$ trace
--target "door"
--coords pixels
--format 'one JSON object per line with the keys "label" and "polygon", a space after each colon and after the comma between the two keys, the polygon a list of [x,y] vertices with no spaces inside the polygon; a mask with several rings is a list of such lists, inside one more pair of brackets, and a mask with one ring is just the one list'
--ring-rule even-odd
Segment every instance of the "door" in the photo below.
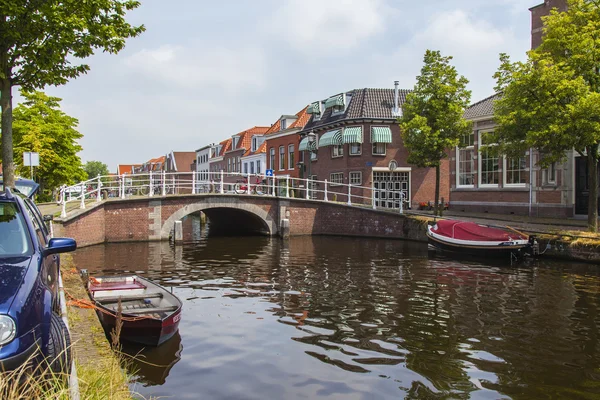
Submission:
{"label": "door", "polygon": [[[588,172],[587,158],[583,157],[575,157],[575,214],[586,215],[588,214],[589,195]],[[598,206],[600,213],[600,200]]]}
{"label": "door", "polygon": [[376,207],[381,208],[396,209],[400,208],[401,201],[404,202],[403,209],[409,208],[410,192],[410,172],[406,171],[407,172],[373,172],[373,183],[374,199]]}

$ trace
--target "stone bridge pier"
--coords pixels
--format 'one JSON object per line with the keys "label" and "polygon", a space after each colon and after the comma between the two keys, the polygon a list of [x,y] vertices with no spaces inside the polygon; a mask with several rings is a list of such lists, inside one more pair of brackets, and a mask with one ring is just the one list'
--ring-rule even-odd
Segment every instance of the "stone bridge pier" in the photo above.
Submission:
{"label": "stone bridge pier", "polygon": [[55,235],[75,237],[79,246],[110,242],[149,241],[168,240],[176,221],[194,213],[203,212],[209,222],[211,235],[246,234],[259,234],[284,237],[302,235],[332,235],[378,237],[425,241],[425,220],[396,213],[340,203],[266,196],[220,194],[191,194],[148,198],[112,199],[98,203],[87,209],[79,210],[61,219],[56,219]]}

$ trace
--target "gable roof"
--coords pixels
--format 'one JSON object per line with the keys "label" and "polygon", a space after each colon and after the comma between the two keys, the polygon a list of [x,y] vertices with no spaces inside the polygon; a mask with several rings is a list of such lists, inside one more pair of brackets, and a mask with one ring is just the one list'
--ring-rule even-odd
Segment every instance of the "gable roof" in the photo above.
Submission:
{"label": "gable roof", "polygon": [[117,168],[117,173],[118,175],[129,174],[133,174],[134,172],[134,168],[139,167],[143,164],[119,164]]}
{"label": "gable roof", "polygon": [[[326,109],[320,119],[315,121],[313,117],[309,121],[303,128],[307,130],[337,122],[347,120],[370,118],[377,119],[385,119],[394,121],[398,118],[393,116],[394,106],[394,97],[395,89],[367,88],[362,89],[356,89],[345,93],[351,97],[345,112],[332,116],[332,108]],[[405,101],[407,95],[412,90],[403,89],[399,89],[399,107],[401,108]]]}
{"label": "gable roof", "polygon": [[254,155],[264,153],[266,153],[266,141],[265,141],[253,152],[251,151],[251,147],[244,153],[243,157],[249,156],[250,155]]}
{"label": "gable roof", "polygon": [[492,117],[494,112],[493,111],[494,102],[502,96],[499,92],[495,94],[477,102],[473,104],[466,109],[464,113],[464,119],[475,119],[485,117],[487,116]]}
{"label": "gable roof", "polygon": [[303,110],[299,111],[296,115],[297,119],[293,124],[291,124],[289,128],[298,128],[302,129],[306,124],[309,120],[311,115],[307,113],[308,109],[307,105]]}
{"label": "gable roof", "polygon": [[221,158],[225,153],[231,149],[232,142],[232,139],[230,138],[218,143],[222,146],[219,155]]}
{"label": "gable roof", "polygon": [[270,128],[268,127],[261,127],[255,126],[255,127],[248,129],[237,134],[239,137],[236,148],[231,150],[247,149],[251,147],[251,140],[254,135],[261,135],[266,133]]}

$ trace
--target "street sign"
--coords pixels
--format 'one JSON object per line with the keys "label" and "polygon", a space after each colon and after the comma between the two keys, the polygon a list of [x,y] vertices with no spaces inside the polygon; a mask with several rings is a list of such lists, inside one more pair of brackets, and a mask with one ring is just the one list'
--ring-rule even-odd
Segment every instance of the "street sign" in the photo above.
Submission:
{"label": "street sign", "polygon": [[26,166],[36,167],[39,166],[39,153],[33,152],[24,152],[23,155],[23,165]]}
{"label": "street sign", "polygon": [[267,169],[265,175],[268,177],[273,177],[274,175],[274,170],[272,169]]}

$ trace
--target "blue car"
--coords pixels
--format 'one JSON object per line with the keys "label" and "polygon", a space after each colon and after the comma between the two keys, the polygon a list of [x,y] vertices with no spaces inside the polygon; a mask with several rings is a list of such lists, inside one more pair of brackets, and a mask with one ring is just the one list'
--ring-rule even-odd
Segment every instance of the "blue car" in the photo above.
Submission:
{"label": "blue car", "polygon": [[[0,370],[11,370],[17,368],[30,360],[45,358],[54,372],[69,372],[71,363],[70,340],[68,331],[60,315],[60,299],[58,290],[59,268],[59,253],[74,251],[77,243],[71,238],[51,238],[44,219],[31,198],[5,188],[0,193]],[[29,193],[34,194],[36,189]]]}

